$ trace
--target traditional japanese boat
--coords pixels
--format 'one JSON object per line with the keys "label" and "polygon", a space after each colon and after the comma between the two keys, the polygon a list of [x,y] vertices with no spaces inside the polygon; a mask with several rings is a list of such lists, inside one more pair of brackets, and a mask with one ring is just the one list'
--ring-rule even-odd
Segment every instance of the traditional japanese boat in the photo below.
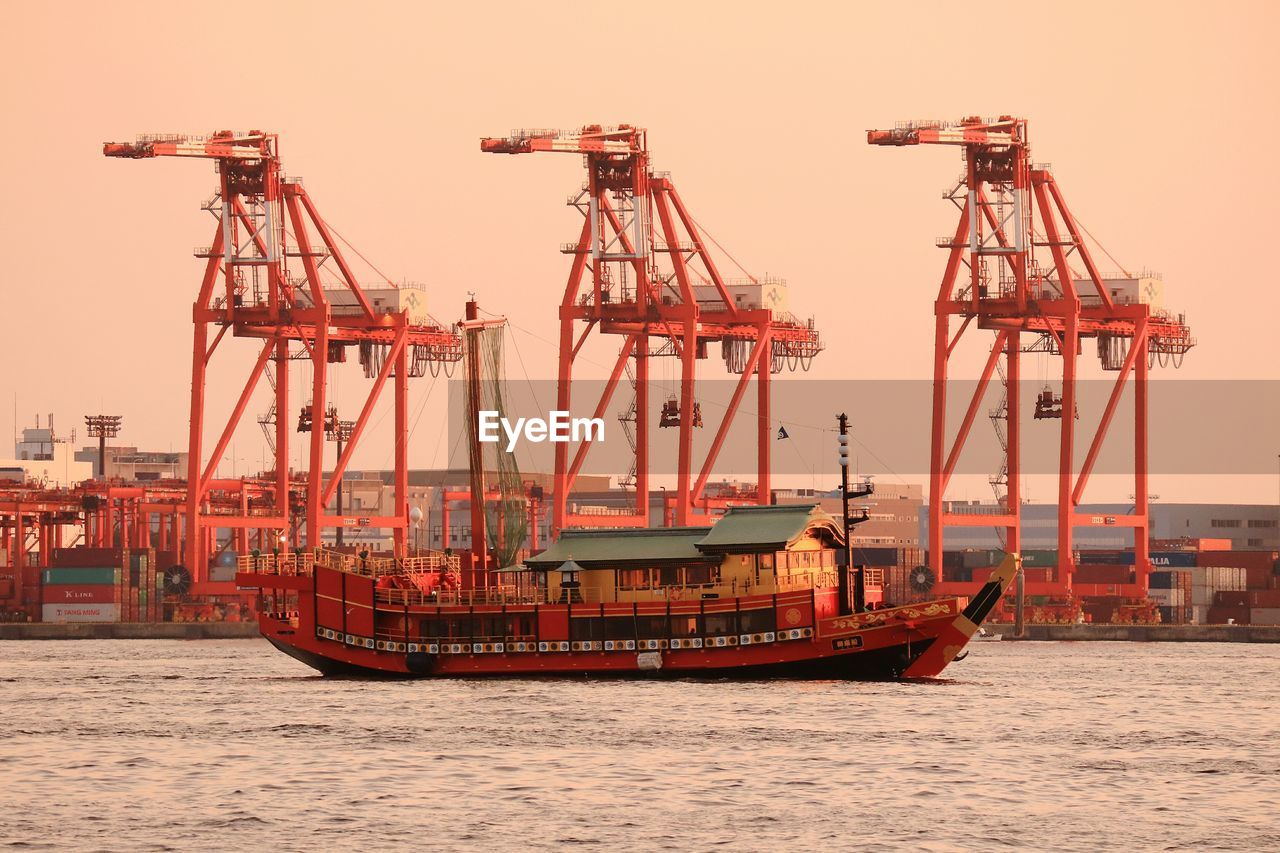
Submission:
{"label": "traditional japanese boat", "polygon": [[733,507],[712,527],[566,530],[550,548],[508,569],[482,576],[494,583],[464,583],[457,556],[437,551],[397,560],[319,551],[242,557],[236,582],[259,591],[261,633],[276,647],[324,674],[415,677],[607,676],[857,679],[936,677],[964,649],[1017,573],[1017,555],[1009,555],[974,599],[948,598],[890,606],[874,571],[844,567],[844,533],[839,522],[816,506]]}

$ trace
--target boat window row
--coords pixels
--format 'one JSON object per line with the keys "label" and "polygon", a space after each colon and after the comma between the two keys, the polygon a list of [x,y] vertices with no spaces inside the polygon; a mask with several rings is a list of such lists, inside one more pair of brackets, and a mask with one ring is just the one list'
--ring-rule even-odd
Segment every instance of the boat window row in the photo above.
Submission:
{"label": "boat window row", "polygon": [[[575,617],[570,620],[569,640],[588,641],[709,637],[768,632],[776,629],[775,612],[771,607],[757,609],[704,614],[639,615],[609,617]],[[534,640],[538,638],[534,614],[463,615],[428,617],[419,620],[419,635],[422,639],[443,642]]]}
{"label": "boat window row", "polygon": [[695,565],[679,567],[629,568],[616,570],[616,585],[619,590],[636,590],[678,586],[701,586],[719,583],[719,565]]}
{"label": "boat window row", "polygon": [[570,639],[574,641],[591,641],[641,639],[657,639],[716,636],[724,636],[774,631],[776,627],[775,611],[770,608],[707,614],[673,614],[669,616],[640,616],[575,618],[571,620]]}

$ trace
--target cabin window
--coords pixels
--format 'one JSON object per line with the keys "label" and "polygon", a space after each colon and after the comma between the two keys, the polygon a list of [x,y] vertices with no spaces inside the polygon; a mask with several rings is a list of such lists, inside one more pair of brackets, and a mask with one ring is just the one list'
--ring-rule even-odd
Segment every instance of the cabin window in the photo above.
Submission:
{"label": "cabin window", "polygon": [[682,584],[681,571],[680,567],[663,567],[659,569],[659,584],[664,587],[669,586],[677,586]]}
{"label": "cabin window", "polygon": [[709,584],[714,583],[718,572],[718,567],[708,566],[692,566],[684,569],[685,584],[692,586]]}
{"label": "cabin window", "polygon": [[534,639],[533,617],[531,613],[526,615],[508,615],[506,622],[506,636],[517,640]]}
{"label": "cabin window", "polygon": [[469,641],[472,636],[472,620],[468,617],[459,617],[451,618],[435,617],[420,620],[420,636],[424,639],[434,639],[453,642]]}
{"label": "cabin window", "polygon": [[646,639],[659,639],[666,638],[668,634],[667,618],[663,616],[639,616],[635,619],[636,631],[636,637]]}
{"label": "cabin window", "polygon": [[591,641],[602,640],[602,619],[597,618],[571,618],[570,623],[570,640],[575,641]]}
{"label": "cabin window", "polygon": [[770,632],[776,628],[774,609],[764,609],[747,610],[739,612],[739,622],[740,632],[746,634]]}
{"label": "cabin window", "polygon": [[629,617],[611,617],[604,619],[604,639],[611,640],[618,640],[635,639],[635,619]]}
{"label": "cabin window", "polygon": [[508,634],[509,622],[508,618],[500,615],[494,616],[477,616],[473,618],[474,635],[477,639],[494,640],[500,640]]}
{"label": "cabin window", "polygon": [[711,636],[731,635],[739,633],[736,628],[736,612],[709,614],[704,616],[705,634]]}
{"label": "cabin window", "polygon": [[649,574],[649,569],[622,569],[617,571],[617,585],[619,589],[644,589],[650,587]]}
{"label": "cabin window", "polygon": [[774,559],[774,555],[766,553],[758,555],[759,569],[764,570],[771,570],[775,567]]}
{"label": "cabin window", "polygon": [[702,633],[699,629],[699,617],[696,613],[688,615],[671,615],[670,620],[670,636],[678,638],[698,636]]}

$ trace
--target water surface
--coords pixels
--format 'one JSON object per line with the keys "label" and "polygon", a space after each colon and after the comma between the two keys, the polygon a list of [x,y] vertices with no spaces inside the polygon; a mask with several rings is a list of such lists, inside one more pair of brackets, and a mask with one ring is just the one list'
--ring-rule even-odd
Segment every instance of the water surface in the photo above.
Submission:
{"label": "water surface", "polygon": [[260,641],[0,641],[0,845],[26,849],[242,849],[267,845],[280,849],[547,849],[574,846],[641,849],[953,849],[1098,847],[1280,849],[1280,647],[1225,644],[983,643],[937,683],[477,681],[378,682],[324,679]]}

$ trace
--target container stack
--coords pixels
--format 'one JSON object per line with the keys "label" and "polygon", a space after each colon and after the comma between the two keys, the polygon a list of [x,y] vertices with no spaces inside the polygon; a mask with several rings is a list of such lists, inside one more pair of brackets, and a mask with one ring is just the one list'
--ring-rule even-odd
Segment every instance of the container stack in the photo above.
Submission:
{"label": "container stack", "polygon": [[1243,568],[1222,566],[1199,566],[1193,570],[1193,608],[1197,609],[1195,616],[1203,616],[1203,623],[1222,624],[1230,621],[1238,624],[1249,624],[1247,596],[1247,574]]}
{"label": "container stack", "polygon": [[[893,566],[913,566],[923,564],[925,560],[923,551],[917,547],[907,546],[866,546],[854,545],[852,549],[853,565],[877,568],[887,568]],[[225,575],[224,580],[234,581],[235,566],[232,562],[223,568]]]}
{"label": "container stack", "polygon": [[1280,551],[1225,551],[1201,551],[1197,556],[1198,570],[1205,572],[1206,586],[1217,583],[1205,607],[1204,620],[1211,623],[1225,623],[1229,620],[1235,624],[1280,625],[1280,575],[1276,574],[1280,566]]}
{"label": "container stack", "polygon": [[54,550],[50,567],[41,572],[40,585],[42,621],[51,622],[139,622],[160,621],[160,598],[154,551],[149,549],[68,548]]}
{"label": "container stack", "polygon": [[905,565],[885,567],[884,572],[884,598],[887,605],[894,606],[908,604],[926,600],[935,596],[931,593],[920,593],[913,590],[910,583],[910,573],[918,564],[909,566]]}
{"label": "container stack", "polygon": [[41,618],[43,622],[114,622],[120,619],[120,569],[101,566],[64,566],[44,569],[41,574]]}
{"label": "container stack", "polygon": [[1155,602],[1161,615],[1161,622],[1165,624],[1190,624],[1193,618],[1192,602],[1193,598],[1193,569],[1185,568],[1153,571],[1150,578],[1149,598]]}

